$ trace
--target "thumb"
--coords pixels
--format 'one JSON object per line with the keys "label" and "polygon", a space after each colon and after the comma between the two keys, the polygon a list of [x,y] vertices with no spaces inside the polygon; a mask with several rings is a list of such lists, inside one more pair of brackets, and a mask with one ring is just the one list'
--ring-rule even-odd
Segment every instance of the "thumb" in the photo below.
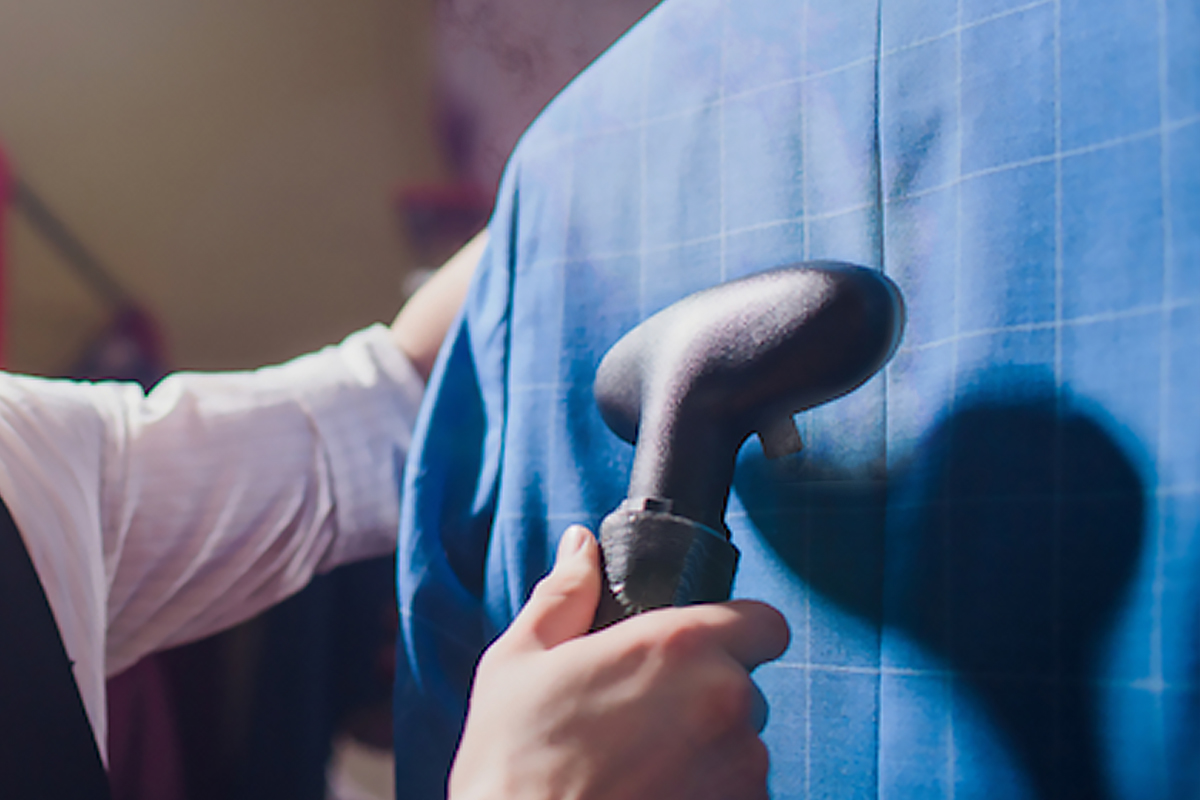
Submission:
{"label": "thumb", "polygon": [[527,604],[502,638],[512,646],[522,649],[549,649],[588,632],[594,618],[601,590],[599,547],[593,535],[584,527],[576,525],[568,528],[560,540],[554,569],[537,584]]}

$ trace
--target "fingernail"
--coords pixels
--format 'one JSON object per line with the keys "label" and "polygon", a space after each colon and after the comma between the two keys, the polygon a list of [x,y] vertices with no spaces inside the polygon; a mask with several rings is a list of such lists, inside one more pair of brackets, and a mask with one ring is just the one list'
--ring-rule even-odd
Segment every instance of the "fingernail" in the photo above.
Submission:
{"label": "fingernail", "polygon": [[586,537],[590,536],[587,530],[581,526],[577,525],[571,525],[564,533],[560,540],[556,557],[560,560],[576,555],[583,549],[586,542]]}

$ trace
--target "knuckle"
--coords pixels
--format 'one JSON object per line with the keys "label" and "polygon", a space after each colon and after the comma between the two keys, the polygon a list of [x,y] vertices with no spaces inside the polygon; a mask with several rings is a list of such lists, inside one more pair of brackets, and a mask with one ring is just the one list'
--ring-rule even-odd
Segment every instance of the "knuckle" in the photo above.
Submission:
{"label": "knuckle", "polygon": [[756,786],[761,787],[764,798],[766,795],[766,784],[770,769],[770,757],[769,752],[762,740],[755,736],[746,754],[746,769],[747,779]]}
{"label": "knuckle", "polygon": [[537,602],[546,600],[562,593],[561,585],[562,583],[562,577],[561,573],[553,572],[544,577],[535,584],[530,596],[530,602]]}
{"label": "knuckle", "polygon": [[571,565],[560,566],[540,580],[535,586],[531,595],[531,600],[535,599],[541,602],[552,601],[575,594],[586,586],[590,576],[586,569]]}
{"label": "knuckle", "polygon": [[725,722],[731,726],[743,724],[749,719],[754,700],[754,691],[747,677],[739,674],[730,674],[720,682],[718,691],[716,693],[719,699],[719,709]]}
{"label": "knuckle", "polygon": [[505,647],[502,639],[494,643],[484,652],[476,663],[474,675],[476,682],[496,671],[503,662],[505,654]]}
{"label": "knuckle", "polygon": [[720,673],[705,689],[696,705],[697,719],[697,733],[706,739],[721,737],[732,730],[745,726],[750,716],[753,702],[753,691],[747,678],[736,674],[732,669]]}
{"label": "knuckle", "polygon": [[699,626],[689,623],[683,623],[674,626],[665,632],[659,641],[659,647],[666,662],[673,664],[681,662],[687,664],[695,661],[707,647],[703,631]]}

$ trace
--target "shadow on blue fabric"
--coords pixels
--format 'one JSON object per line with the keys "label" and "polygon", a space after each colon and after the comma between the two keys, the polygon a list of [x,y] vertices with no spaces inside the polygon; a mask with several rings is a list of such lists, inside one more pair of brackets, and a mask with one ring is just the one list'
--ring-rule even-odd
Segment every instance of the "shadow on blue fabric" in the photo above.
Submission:
{"label": "shadow on blue fabric", "polygon": [[[1029,387],[1018,399],[980,392],[934,430],[912,462],[892,469],[886,481],[869,482],[793,468],[750,456],[740,462],[736,486],[748,513],[765,540],[802,581],[873,626],[893,625],[945,661],[991,717],[1028,774],[1038,797],[1106,798],[1089,670],[1130,581],[1145,539],[1143,488],[1133,461],[1093,412],[1056,405],[1052,384],[1009,379],[996,385]],[[1062,564],[1058,582],[1051,581],[1050,565]],[[885,549],[893,559],[884,575]]]}

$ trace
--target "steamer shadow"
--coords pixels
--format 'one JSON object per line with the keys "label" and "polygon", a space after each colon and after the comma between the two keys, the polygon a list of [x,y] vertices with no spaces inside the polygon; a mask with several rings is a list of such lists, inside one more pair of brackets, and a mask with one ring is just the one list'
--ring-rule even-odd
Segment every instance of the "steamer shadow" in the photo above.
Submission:
{"label": "steamer shadow", "polygon": [[1066,407],[1058,417],[1051,388],[1012,400],[980,395],[966,401],[918,447],[913,462],[889,469],[886,481],[825,474],[799,461],[799,473],[759,458],[742,459],[735,485],[753,523],[789,568],[816,591],[880,628],[898,629],[952,668],[1006,739],[1039,798],[1106,798],[1097,737],[1097,714],[1090,682],[1099,646],[1113,625],[1115,613],[1132,577],[1144,541],[1144,490],[1133,461],[1097,416],[1079,407]]}

